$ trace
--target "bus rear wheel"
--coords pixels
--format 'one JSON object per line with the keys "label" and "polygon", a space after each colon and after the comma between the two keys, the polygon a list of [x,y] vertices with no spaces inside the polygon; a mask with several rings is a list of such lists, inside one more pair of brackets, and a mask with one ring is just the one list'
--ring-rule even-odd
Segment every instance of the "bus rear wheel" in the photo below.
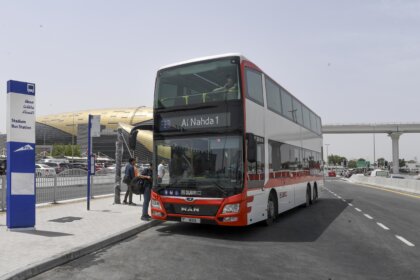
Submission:
{"label": "bus rear wheel", "polygon": [[305,207],[309,207],[311,203],[311,195],[310,188],[308,185],[306,192],[306,198]]}
{"label": "bus rear wheel", "polygon": [[313,203],[318,199],[318,192],[317,185],[314,185],[313,194],[313,201],[312,199]]}
{"label": "bus rear wheel", "polygon": [[268,226],[273,224],[278,215],[278,209],[276,197],[274,193],[272,192],[271,192],[268,199],[267,206],[267,218],[265,221],[265,225]]}

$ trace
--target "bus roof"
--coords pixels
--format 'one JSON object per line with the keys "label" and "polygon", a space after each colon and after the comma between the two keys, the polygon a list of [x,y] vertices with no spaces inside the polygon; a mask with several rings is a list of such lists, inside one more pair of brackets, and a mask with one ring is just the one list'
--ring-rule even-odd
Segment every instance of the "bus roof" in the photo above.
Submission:
{"label": "bus roof", "polygon": [[237,56],[241,58],[241,60],[245,59],[247,60],[244,56],[239,53],[225,53],[227,54],[222,54],[218,55],[208,56],[196,58],[183,61],[167,65],[160,68],[158,69],[160,70],[177,66],[187,64],[196,62],[209,60],[227,57]]}

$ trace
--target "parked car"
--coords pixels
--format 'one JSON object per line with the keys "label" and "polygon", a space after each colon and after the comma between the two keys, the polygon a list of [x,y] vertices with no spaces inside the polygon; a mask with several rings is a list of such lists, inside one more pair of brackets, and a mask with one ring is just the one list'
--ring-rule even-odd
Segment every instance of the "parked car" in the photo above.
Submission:
{"label": "parked car", "polygon": [[70,168],[77,169],[88,170],[87,164],[85,163],[73,163],[69,165],[72,167]]}
{"label": "parked car", "polygon": [[35,164],[35,168],[36,176],[39,177],[50,177],[56,175],[55,169],[54,168],[49,166],[45,164]]}
{"label": "parked car", "polygon": [[386,178],[390,177],[389,174],[390,173],[386,170],[376,169],[370,172],[370,174],[371,177],[386,177]]}
{"label": "parked car", "polygon": [[336,172],[334,170],[330,170],[329,172],[328,170],[328,177],[336,177]]}
{"label": "parked car", "polygon": [[46,162],[42,164],[44,164],[54,168],[56,173],[57,174],[58,174],[63,171],[71,168],[71,165],[67,163],[48,162]]}

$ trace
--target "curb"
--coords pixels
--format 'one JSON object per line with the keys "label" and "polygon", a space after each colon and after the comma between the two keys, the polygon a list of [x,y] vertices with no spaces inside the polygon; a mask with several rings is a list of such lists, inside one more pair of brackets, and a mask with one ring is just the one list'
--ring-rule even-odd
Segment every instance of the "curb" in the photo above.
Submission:
{"label": "curb", "polygon": [[30,265],[24,268],[16,270],[4,275],[0,276],[0,280],[6,280],[25,279],[30,278],[47,271],[53,268],[74,260],[91,253],[99,250],[137,234],[150,228],[158,225],[164,222],[157,220],[153,220],[153,221],[137,226],[132,227],[128,229],[107,237],[103,239],[74,249],[51,257],[36,263]]}

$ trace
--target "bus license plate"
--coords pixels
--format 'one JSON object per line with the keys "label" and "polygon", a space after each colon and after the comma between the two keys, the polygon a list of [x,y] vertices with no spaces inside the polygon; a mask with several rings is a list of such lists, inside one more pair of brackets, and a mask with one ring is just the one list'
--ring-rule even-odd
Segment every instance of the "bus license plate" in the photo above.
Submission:
{"label": "bus license plate", "polygon": [[181,222],[196,223],[201,223],[201,219],[197,218],[193,218],[181,217]]}

